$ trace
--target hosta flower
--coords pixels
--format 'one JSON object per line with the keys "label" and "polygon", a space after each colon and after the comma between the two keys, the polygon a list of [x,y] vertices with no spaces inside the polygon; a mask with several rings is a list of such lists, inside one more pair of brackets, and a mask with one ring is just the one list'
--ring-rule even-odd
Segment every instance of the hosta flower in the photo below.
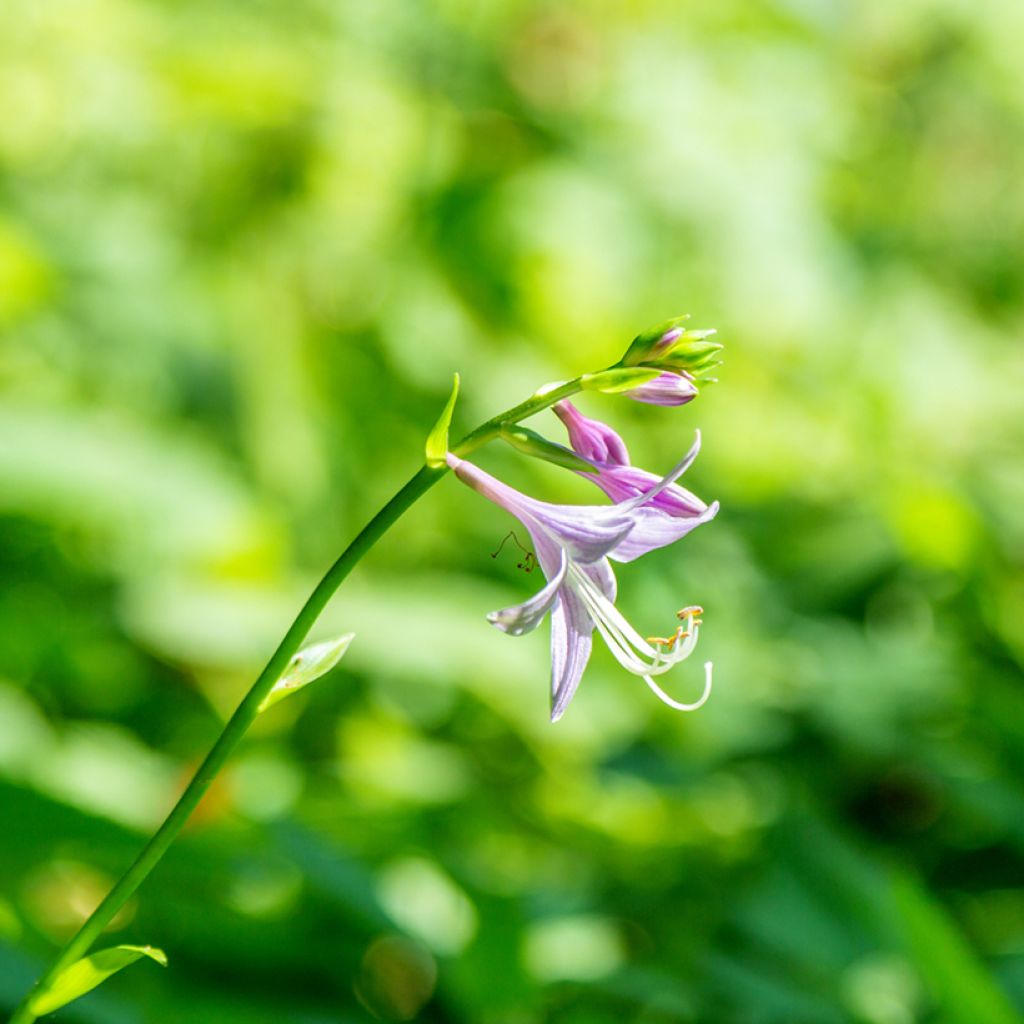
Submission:
{"label": "hosta flower", "polygon": [[[626,445],[620,436],[607,424],[584,416],[568,401],[561,401],[553,409],[567,428],[570,443],[575,453],[594,467],[594,473],[579,473],[595,483],[616,503],[646,497],[638,514],[651,519],[649,530],[658,531],[665,545],[682,537],[717,514],[718,502],[708,505],[691,492],[673,482],[666,484],[656,475],[632,465]],[[623,551],[627,553],[632,549],[627,541]],[[619,560],[631,560],[620,555]]]}
{"label": "hosta flower", "polygon": [[[653,680],[691,654],[698,640],[700,608],[690,607],[678,613],[682,623],[671,637],[642,637],[615,606],[617,582],[609,560],[627,562],[667,544],[698,524],[688,521],[682,532],[673,509],[659,505],[659,500],[696,458],[700,436],[686,456],[666,477],[655,480],[645,493],[634,495],[609,506],[570,506],[542,502],[515,490],[471,463],[449,454],[448,463],[460,480],[519,519],[531,537],[538,562],[547,581],[544,587],[524,603],[488,614],[488,621],[506,633],[519,636],[536,628],[547,614],[551,612],[551,720],[557,722],[573,697],[592,650],[592,635],[596,628],[621,666],[643,678],[661,700],[678,710],[694,710],[706,701],[711,685],[711,663],[706,663],[704,691],[691,705],[673,700]],[[718,505],[706,509],[705,519],[713,517]]]}
{"label": "hosta flower", "polygon": [[680,373],[666,371],[649,381],[638,385],[622,393],[627,397],[640,402],[663,406],[678,406],[688,403],[698,395],[698,390],[691,375],[684,372]]}

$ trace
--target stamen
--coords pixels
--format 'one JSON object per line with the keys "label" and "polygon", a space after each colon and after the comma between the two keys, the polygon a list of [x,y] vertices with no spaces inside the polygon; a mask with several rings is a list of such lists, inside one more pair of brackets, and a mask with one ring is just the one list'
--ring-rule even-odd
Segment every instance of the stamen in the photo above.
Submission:
{"label": "stamen", "polygon": [[676,614],[678,619],[685,620],[685,624],[678,627],[673,635],[668,638],[653,636],[645,638],[649,644],[656,644],[662,647],[672,648],[683,640],[688,638],[695,627],[702,624],[702,619],[695,617],[702,615],[704,610],[700,605],[694,605],[680,609]]}
{"label": "stamen", "polygon": [[657,644],[661,646],[671,647],[678,643],[681,639],[684,639],[690,636],[690,631],[683,626],[679,626],[672,638],[652,637],[646,637],[647,643]]}
{"label": "stamen", "polygon": [[676,613],[678,619],[685,619],[691,617],[695,617],[703,615],[704,611],[703,607],[698,605],[688,606],[681,609]]}
{"label": "stamen", "polygon": [[687,704],[679,702],[670,697],[648,676],[645,680],[652,691],[664,703],[677,710],[684,711],[693,711],[698,709],[706,702],[710,695],[712,686],[712,662],[705,662],[705,681],[704,688],[700,696],[695,702]]}
{"label": "stamen", "polygon": [[495,560],[507,542],[511,539],[516,546],[525,553],[525,557],[515,566],[527,573],[531,573],[537,566],[537,561],[534,552],[520,542],[514,531],[510,531],[502,540],[498,547],[490,556]]}
{"label": "stamen", "polygon": [[699,632],[692,617],[670,638],[642,638],[588,576],[572,565],[570,571],[575,590],[582,599],[597,629],[618,662],[629,671],[650,681],[649,677],[662,674],[690,655],[695,648]]}

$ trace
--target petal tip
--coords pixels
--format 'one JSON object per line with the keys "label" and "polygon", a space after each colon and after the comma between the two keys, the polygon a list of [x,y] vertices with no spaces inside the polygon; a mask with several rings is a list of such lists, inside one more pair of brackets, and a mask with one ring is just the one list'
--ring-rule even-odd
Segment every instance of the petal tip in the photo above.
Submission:
{"label": "petal tip", "polygon": [[508,632],[508,623],[505,618],[502,611],[493,611],[486,614],[486,621],[493,626],[503,632]]}

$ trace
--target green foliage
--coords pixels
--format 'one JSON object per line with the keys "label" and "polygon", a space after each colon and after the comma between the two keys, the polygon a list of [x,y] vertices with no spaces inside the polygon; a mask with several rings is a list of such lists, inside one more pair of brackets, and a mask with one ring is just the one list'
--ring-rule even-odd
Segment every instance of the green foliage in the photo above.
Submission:
{"label": "green foliage", "polygon": [[[613,365],[642,327],[687,308],[727,344],[721,383],[678,410],[587,392],[579,407],[621,429],[636,465],[667,472],[702,428],[703,451],[684,483],[722,513],[662,556],[620,567],[620,603],[631,620],[662,636],[683,604],[705,606],[699,657],[661,680],[682,701],[700,691],[699,659],[715,659],[715,692],[699,713],[674,716],[599,649],[566,718],[548,726],[547,628],[518,640],[498,634],[482,617],[538,589],[523,552],[502,539],[515,524],[452,480],[442,481],[343,586],[315,635],[359,634],[331,679],[263,715],[179,842],[109,932],[109,944],[160,935],[174,951],[171,971],[131,970],[60,1012],[69,1024],[260,1024],[402,1018],[478,1024],[638,1021],[644,1024],[938,1024],[1019,1019],[1024,1007],[1024,498],[1021,336],[1024,325],[1024,80],[1020,4],[959,2],[555,4],[296,0],[292,3],[7,0],[0,35],[0,789],[0,1018],[124,868],[173,801],[327,564],[422,461],[424,431],[447,400],[448,373],[462,373],[458,422],[467,429],[554,381]],[[495,444],[477,454],[485,467],[545,501],[603,502],[591,483]],[[559,421],[546,412],[524,426],[563,442]]]}
{"label": "green foliage", "polygon": [[87,993],[103,983],[107,978],[140,959],[145,957],[153,960],[162,966],[167,966],[167,958],[163,951],[150,946],[119,945],[90,955],[73,963],[58,976],[47,990],[38,993],[33,996],[30,1005],[32,1012],[40,1016],[51,1013]]}

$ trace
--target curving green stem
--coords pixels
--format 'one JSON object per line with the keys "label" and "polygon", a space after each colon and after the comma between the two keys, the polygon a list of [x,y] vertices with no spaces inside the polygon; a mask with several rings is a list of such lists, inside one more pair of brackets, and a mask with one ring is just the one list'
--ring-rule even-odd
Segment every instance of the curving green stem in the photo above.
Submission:
{"label": "curving green stem", "polygon": [[[356,565],[397,520],[449,470],[445,467],[423,467],[389,500],[352,541],[313,590],[271,658],[237,708],[170,813],[128,869],[14,1011],[9,1024],[30,1024],[38,1018],[29,1006],[34,995],[46,990],[67,967],[85,955],[112,919],[160,861],[231,754],[258,715],[260,705],[281,675],[334,593]],[[451,449],[462,457],[498,436],[503,424],[516,423],[581,390],[579,377],[542,392],[481,425]]]}

